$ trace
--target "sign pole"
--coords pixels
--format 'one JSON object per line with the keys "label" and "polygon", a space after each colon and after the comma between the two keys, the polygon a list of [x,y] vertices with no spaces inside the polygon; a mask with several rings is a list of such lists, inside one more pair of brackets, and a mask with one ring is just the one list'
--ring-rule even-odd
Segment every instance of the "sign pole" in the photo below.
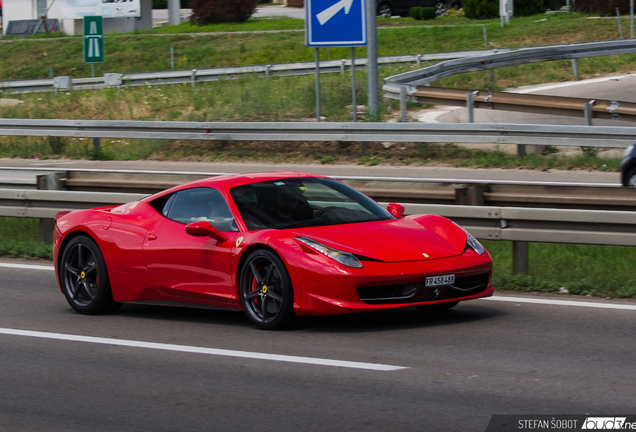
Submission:
{"label": "sign pole", "polygon": [[357,122],[357,113],[356,90],[356,78],[355,55],[355,48],[351,46],[351,62],[352,84],[352,106],[353,122]]}
{"label": "sign pole", "polygon": [[321,122],[320,107],[320,66],[319,49],[317,46],[315,49],[316,73],[316,85],[315,83],[316,89],[316,122]]}
{"label": "sign pole", "polygon": [[[353,47],[367,45],[368,38],[367,17],[368,11],[365,0],[305,0],[306,17],[305,22],[305,29],[306,47],[315,48],[316,75],[315,79],[316,93],[316,121],[321,122],[320,89],[320,66],[319,47],[326,47],[329,51],[329,47],[350,47],[352,62],[352,81],[353,121],[357,121],[356,114],[355,52]],[[377,117],[377,98],[378,90],[377,67],[377,47],[375,47],[376,57],[375,65],[376,69],[375,81],[376,108],[374,113]],[[341,60],[341,67],[344,74],[345,60]],[[373,20],[375,24],[375,14]]]}
{"label": "sign pole", "polygon": [[377,119],[379,112],[379,85],[378,62],[377,39],[377,26],[376,5],[376,1],[368,1],[366,5],[367,7],[367,49],[368,71],[367,79],[368,83],[368,112],[371,118]]}
{"label": "sign pole", "polygon": [[634,39],[635,36],[634,31],[634,0],[630,0],[630,19],[631,35],[631,39]]}

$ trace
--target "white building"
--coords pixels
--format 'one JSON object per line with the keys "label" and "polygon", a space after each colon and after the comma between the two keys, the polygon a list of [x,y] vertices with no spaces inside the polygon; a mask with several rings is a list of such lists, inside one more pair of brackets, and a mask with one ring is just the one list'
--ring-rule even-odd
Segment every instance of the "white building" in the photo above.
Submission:
{"label": "white building", "polygon": [[[9,21],[18,20],[38,19],[46,14],[49,19],[58,19],[64,33],[71,35],[83,33],[82,19],[62,19],[61,10],[62,1],[67,5],[101,5],[102,1],[105,8],[125,4],[126,0],[109,1],[99,0],[2,0],[2,30],[5,35],[8,27]],[[143,30],[152,28],[152,0],[135,0],[135,4],[139,4],[139,8],[141,16],[137,17],[109,18],[105,17],[103,21],[104,33],[119,32],[131,32],[135,30]]]}

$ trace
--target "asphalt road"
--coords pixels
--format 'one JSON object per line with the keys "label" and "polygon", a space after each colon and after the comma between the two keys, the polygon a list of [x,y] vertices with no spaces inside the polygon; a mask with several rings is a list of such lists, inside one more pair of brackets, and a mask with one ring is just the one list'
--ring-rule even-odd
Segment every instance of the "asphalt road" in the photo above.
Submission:
{"label": "asphalt road", "polygon": [[[489,300],[470,301],[441,316],[427,316],[414,309],[369,314],[301,319],[296,329],[272,333],[253,328],[242,313],[130,305],[113,315],[85,317],[72,312],[57,288],[53,271],[0,267],[0,430],[5,431],[291,431],[484,431],[492,414],[633,414],[636,389],[633,378],[636,354],[634,318],[635,311]],[[405,369],[385,371],[146,348],[136,342],[127,346],[1,334],[13,329],[220,349],[397,366]]]}

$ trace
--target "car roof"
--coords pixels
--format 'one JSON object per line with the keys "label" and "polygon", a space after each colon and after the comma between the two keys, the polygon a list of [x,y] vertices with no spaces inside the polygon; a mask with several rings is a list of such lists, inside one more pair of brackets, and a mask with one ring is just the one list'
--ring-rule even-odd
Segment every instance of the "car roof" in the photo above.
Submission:
{"label": "car roof", "polygon": [[207,178],[186,183],[158,193],[145,198],[141,201],[151,201],[163,195],[185,189],[196,187],[210,187],[221,190],[227,191],[234,187],[248,184],[274,180],[296,178],[329,178],[326,176],[316,174],[294,171],[272,171],[268,172],[238,174],[224,175]]}

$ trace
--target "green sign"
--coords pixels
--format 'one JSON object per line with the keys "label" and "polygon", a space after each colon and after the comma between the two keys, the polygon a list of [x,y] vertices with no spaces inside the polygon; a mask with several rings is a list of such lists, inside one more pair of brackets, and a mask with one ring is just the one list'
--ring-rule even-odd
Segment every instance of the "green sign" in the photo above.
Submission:
{"label": "green sign", "polygon": [[84,16],[83,21],[84,36],[83,40],[84,63],[104,63],[104,58],[103,26],[103,21],[101,16]]}

